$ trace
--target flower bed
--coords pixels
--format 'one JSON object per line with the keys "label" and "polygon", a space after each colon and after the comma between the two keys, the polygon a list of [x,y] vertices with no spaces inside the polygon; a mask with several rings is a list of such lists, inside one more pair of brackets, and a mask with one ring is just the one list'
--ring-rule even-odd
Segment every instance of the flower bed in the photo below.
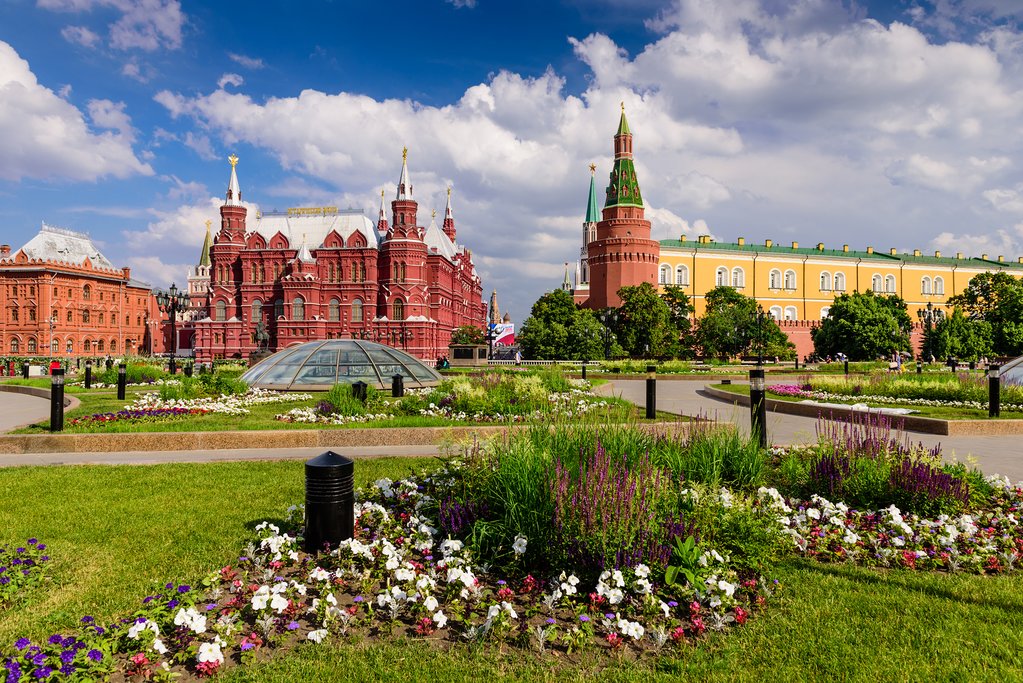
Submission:
{"label": "flower bed", "polygon": [[[791,385],[769,385],[767,391],[778,396],[806,399],[820,401],[846,403],[876,403],[894,405],[964,408],[984,410],[988,409],[988,401],[964,400],[952,400],[898,397],[881,395],[834,393],[804,388],[808,385],[801,386]],[[1023,412],[1023,404],[1016,404],[1001,402],[1001,408],[1006,411],[1015,412]]]}
{"label": "flower bed", "polygon": [[46,546],[35,538],[29,538],[24,545],[19,545],[12,550],[7,547],[0,547],[0,608],[23,597],[29,590],[42,582],[45,575],[45,567],[50,561],[49,555],[45,554]]}
{"label": "flower bed", "polygon": [[99,413],[77,418],[67,419],[67,427],[101,425],[105,423],[128,421],[133,422],[165,421],[173,418],[205,414],[212,411],[198,408],[127,408],[123,410],[111,413]]}

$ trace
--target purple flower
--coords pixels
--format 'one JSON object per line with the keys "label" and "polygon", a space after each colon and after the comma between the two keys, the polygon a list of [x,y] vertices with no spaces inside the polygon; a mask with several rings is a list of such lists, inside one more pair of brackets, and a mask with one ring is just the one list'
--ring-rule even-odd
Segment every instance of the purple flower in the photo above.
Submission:
{"label": "purple flower", "polygon": [[44,653],[40,652],[30,658],[31,662],[36,666],[41,666],[46,662],[46,657]]}
{"label": "purple flower", "polygon": [[86,616],[82,617],[81,622],[81,623],[86,624],[90,624],[94,622],[94,618],[91,616]]}
{"label": "purple flower", "polygon": [[44,544],[40,544],[37,546],[38,550],[45,550],[47,546]]}
{"label": "purple flower", "polygon": [[27,543],[31,545],[35,545],[38,542],[36,538],[29,538],[27,541]]}
{"label": "purple flower", "polygon": [[48,642],[51,644],[61,644],[63,637],[59,634],[54,634],[49,637]]}
{"label": "purple flower", "polygon": [[191,587],[188,585],[181,585],[177,589],[179,594],[182,594],[187,592],[191,590]]}
{"label": "purple flower", "polygon": [[557,621],[553,618],[547,618],[546,621],[547,624],[555,624],[556,622]]}
{"label": "purple flower", "polygon": [[608,619],[611,620],[615,619],[615,615],[612,613],[607,613],[603,616]]}
{"label": "purple flower", "polygon": [[103,658],[103,653],[96,649],[92,649],[87,653],[87,657],[94,662],[100,662]]}
{"label": "purple flower", "polygon": [[586,615],[584,614],[579,616],[579,621],[585,623],[590,621],[590,618]]}
{"label": "purple flower", "polygon": [[670,601],[667,603],[669,607],[673,608],[678,606],[678,603],[675,601]]}
{"label": "purple flower", "polygon": [[74,659],[76,653],[72,650],[65,650],[60,653],[59,657],[62,663],[66,664],[71,663]]}
{"label": "purple flower", "polygon": [[19,651],[24,649],[29,646],[31,642],[28,638],[22,637],[15,642],[15,646]]}
{"label": "purple flower", "polygon": [[147,604],[153,600],[154,600],[154,596],[148,596],[143,599],[143,604]]}
{"label": "purple flower", "polygon": [[506,581],[502,580],[498,580],[497,583],[499,585],[506,585]]}
{"label": "purple flower", "polygon": [[48,678],[53,675],[53,669],[48,666],[42,666],[33,671],[33,676],[38,679],[41,680]]}
{"label": "purple flower", "polygon": [[297,629],[300,627],[299,626],[298,622],[293,620],[287,624],[287,629],[292,631]]}
{"label": "purple flower", "polygon": [[253,643],[248,641],[244,641],[241,645],[240,649],[243,651],[247,651],[252,649],[255,647]]}
{"label": "purple flower", "polygon": [[179,602],[177,599],[171,599],[167,604],[168,609],[173,609],[178,606]]}
{"label": "purple flower", "polygon": [[205,610],[210,611],[216,609],[217,605],[216,603],[210,603],[205,606]]}
{"label": "purple flower", "polygon": [[364,600],[363,596],[359,595],[358,595],[353,599],[355,603],[363,602]]}
{"label": "purple flower", "polygon": [[169,590],[173,588],[173,583],[168,583],[165,585],[165,589]]}

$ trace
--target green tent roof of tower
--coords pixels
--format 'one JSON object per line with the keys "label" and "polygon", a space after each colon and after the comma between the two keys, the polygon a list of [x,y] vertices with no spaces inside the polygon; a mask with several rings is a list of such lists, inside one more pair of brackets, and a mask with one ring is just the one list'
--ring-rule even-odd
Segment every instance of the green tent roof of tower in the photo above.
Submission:
{"label": "green tent roof of tower", "polygon": [[623,107],[618,130],[616,135],[631,135],[631,131],[630,131],[624,110],[624,105]]}
{"label": "green tent roof of tower", "polygon": [[211,248],[210,239],[211,239],[209,225],[207,225],[207,230],[202,249],[199,265],[208,267],[211,265],[210,254],[210,246]]}
{"label": "green tent roof of tower", "polygon": [[600,221],[600,215],[597,202],[595,183],[595,178],[592,174],[589,188],[589,192],[587,208],[586,212],[585,223],[594,223]]}
{"label": "green tent roof of tower", "polygon": [[[616,206],[632,206],[643,207],[643,203],[633,160],[630,156],[617,157],[610,175],[609,184],[606,190],[606,197],[605,208]],[[629,136],[631,139],[631,133],[625,115],[623,106],[619,127],[615,137]]]}

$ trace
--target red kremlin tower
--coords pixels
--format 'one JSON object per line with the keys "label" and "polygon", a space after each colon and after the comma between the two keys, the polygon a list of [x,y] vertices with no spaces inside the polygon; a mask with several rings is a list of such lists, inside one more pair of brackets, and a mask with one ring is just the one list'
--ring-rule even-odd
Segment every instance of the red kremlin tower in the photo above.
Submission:
{"label": "red kremlin tower", "polygon": [[619,306],[621,301],[617,294],[619,287],[639,285],[644,282],[656,282],[660,245],[650,238],[651,224],[644,217],[643,203],[633,161],[632,138],[623,107],[619,127],[614,139],[614,164],[606,191],[606,198],[601,220],[596,227],[596,239],[588,244],[589,297],[584,305],[593,310]]}

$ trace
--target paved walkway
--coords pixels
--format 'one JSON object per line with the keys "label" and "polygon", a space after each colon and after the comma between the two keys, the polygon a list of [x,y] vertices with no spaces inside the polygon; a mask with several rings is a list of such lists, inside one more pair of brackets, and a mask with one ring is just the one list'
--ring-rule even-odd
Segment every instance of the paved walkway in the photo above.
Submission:
{"label": "paved walkway", "polygon": [[[88,453],[0,454],[0,466],[80,464],[147,464],[167,462],[194,462],[273,459],[306,459],[322,453],[323,448],[295,448],[291,449],[243,449],[191,452],[187,451]],[[1016,436],[938,436],[910,433],[911,440],[932,447],[940,444],[946,457],[962,460],[974,459],[984,472],[1008,475],[1014,481],[1023,480],[1023,438]],[[749,429],[749,409],[700,395],[707,381],[702,378],[694,380],[662,380],[658,382],[658,408],[663,411],[690,416],[702,415],[718,420],[735,422],[746,434]],[[0,432],[36,421],[49,419],[49,401],[37,397],[0,392]],[[816,419],[772,413],[768,417],[769,440],[776,444],[808,443],[816,441]],[[334,449],[340,454],[355,458],[398,456],[432,456],[441,453],[437,446],[398,446]],[[617,380],[603,388],[640,405],[645,405],[645,380]]]}
{"label": "paved walkway", "polygon": [[[1023,436],[941,436],[907,432],[911,441],[922,443],[928,448],[940,445],[946,460],[968,461],[973,458],[984,472],[1004,474],[1014,481],[1023,480]],[[702,378],[695,380],[662,380],[657,383],[657,408],[662,411],[691,416],[704,415],[718,420],[735,422],[744,433],[749,433],[750,421],[749,408],[728,403],[702,395],[701,391],[708,382]],[[768,413],[768,436],[771,443],[781,445],[816,442],[816,419],[777,413]],[[645,380],[615,380],[608,390],[639,405],[645,406]]]}

